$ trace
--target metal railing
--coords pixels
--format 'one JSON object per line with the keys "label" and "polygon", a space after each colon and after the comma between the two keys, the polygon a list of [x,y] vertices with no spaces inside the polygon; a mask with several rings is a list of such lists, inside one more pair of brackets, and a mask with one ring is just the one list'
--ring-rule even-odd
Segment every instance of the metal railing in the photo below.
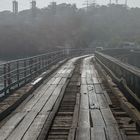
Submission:
{"label": "metal railing", "polygon": [[0,65],[0,97],[6,96],[7,95],[16,89],[26,84],[43,72],[47,70],[52,65],[57,63],[62,60],[67,59],[71,57],[87,54],[93,53],[94,51],[94,49],[61,49],[63,50],[51,52],[28,58],[11,61]]}
{"label": "metal railing", "polygon": [[136,100],[139,105],[140,103],[140,92],[139,94],[140,88],[140,70],[137,68],[131,65],[127,64],[124,63],[115,58],[105,54],[101,52],[95,52],[95,57],[97,61],[107,72],[112,78],[117,85],[121,88],[127,97],[136,104]]}

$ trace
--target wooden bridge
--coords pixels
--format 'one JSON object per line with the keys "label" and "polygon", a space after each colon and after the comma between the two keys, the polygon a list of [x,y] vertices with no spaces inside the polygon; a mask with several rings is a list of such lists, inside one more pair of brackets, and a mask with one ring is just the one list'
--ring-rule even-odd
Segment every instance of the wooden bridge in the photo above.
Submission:
{"label": "wooden bridge", "polygon": [[[0,140],[128,140],[140,140],[140,113],[138,109],[139,99],[138,87],[136,81],[138,82],[139,76],[139,69],[133,68],[129,65],[123,64],[118,60],[110,56],[103,51],[94,53],[93,49],[81,49],[77,50],[63,50],[37,56],[25,59],[17,60],[0,65],[1,94],[0,109]],[[134,75],[135,79],[129,83]],[[136,84],[135,88],[132,88],[134,84]],[[127,72],[127,76],[125,77],[125,72]]]}

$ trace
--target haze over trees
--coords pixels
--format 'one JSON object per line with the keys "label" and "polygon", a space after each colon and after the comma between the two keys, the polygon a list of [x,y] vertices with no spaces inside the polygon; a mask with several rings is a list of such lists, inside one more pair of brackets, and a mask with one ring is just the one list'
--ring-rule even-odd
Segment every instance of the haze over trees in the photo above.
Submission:
{"label": "haze over trees", "polygon": [[97,45],[103,45],[112,47],[116,47],[122,42],[128,41],[133,42],[140,43],[140,8],[129,8],[122,5],[114,5],[104,6],[92,5],[87,8],[89,9],[77,9],[76,5],[64,4],[66,3],[57,5],[54,3],[43,9],[25,10],[20,12],[16,15],[8,11],[0,12],[0,57],[22,57],[48,52],[46,51],[51,50],[58,49],[66,47],[71,48],[76,48],[94,47]]}

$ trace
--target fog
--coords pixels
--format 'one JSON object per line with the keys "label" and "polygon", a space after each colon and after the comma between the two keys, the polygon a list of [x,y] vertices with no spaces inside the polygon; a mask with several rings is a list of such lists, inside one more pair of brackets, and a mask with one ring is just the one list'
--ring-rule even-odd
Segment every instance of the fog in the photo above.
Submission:
{"label": "fog", "polygon": [[130,42],[136,44],[136,46],[140,46],[140,8],[130,8],[123,5],[115,5],[113,4],[109,6],[95,5],[94,4],[88,7],[88,9],[84,8],[77,8],[76,5],[70,4],[57,4],[53,3],[42,9],[37,8],[20,11],[17,15],[9,11],[0,12],[0,56],[5,58],[22,57],[43,53],[49,50],[59,49],[66,47],[70,48],[74,48],[83,47],[81,48],[101,46],[105,47],[120,47],[125,42]]}

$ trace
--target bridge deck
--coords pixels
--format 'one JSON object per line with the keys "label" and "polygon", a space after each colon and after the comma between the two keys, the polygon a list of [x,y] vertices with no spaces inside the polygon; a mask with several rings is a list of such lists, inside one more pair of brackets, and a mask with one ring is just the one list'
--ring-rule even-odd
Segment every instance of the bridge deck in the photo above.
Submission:
{"label": "bridge deck", "polygon": [[107,96],[106,92],[103,88],[101,81],[101,79],[98,74],[93,64],[92,62],[91,64],[91,57],[87,57],[89,58],[84,59],[83,66],[82,65],[81,85],[81,96],[80,111],[79,116],[78,127],[76,137],[77,140],[86,140],[84,139],[93,140],[108,140],[106,139],[115,140],[122,140],[122,137],[119,131],[117,123],[109,107],[109,106],[111,103],[108,96]]}
{"label": "bridge deck", "polygon": [[[73,117],[73,123],[74,121],[78,124],[71,127],[70,132],[75,132],[69,134],[69,139],[73,137],[77,140],[118,140],[122,140],[123,136],[118,127],[118,125],[111,111],[109,106],[111,102],[104,88],[103,88],[101,79],[92,62],[93,57],[89,57],[83,58],[83,62],[81,67],[80,94],[80,101],[79,108],[77,104],[78,115],[77,119]],[[38,89],[33,93],[35,95],[31,99],[16,110],[8,120],[4,123],[0,129],[0,140],[33,140],[37,140],[47,119],[49,119],[50,114],[53,113],[54,105],[60,102],[57,102],[62,99],[64,93],[64,89],[65,89],[69,80],[72,75],[74,68],[74,63],[80,58],[73,58],[64,65],[52,76],[50,80],[46,82]]]}

